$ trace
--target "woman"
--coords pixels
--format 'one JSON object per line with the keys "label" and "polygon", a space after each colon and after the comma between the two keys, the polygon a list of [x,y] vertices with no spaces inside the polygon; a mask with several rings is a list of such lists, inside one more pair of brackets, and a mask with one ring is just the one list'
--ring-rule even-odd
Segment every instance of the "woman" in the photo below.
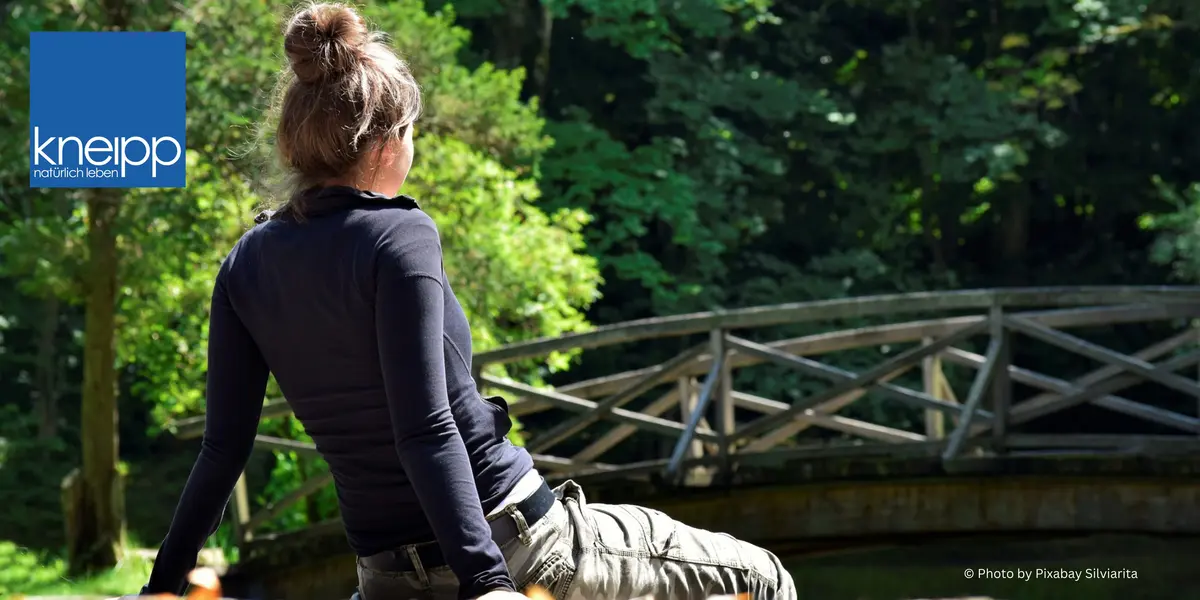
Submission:
{"label": "woman", "polygon": [[221,266],[215,283],[209,335],[208,410],[203,446],[143,593],[181,593],[203,543],[218,525],[231,491],[251,452],[269,373],[273,375],[332,471],[347,539],[358,556],[359,591],[365,600],[421,598],[524,598],[514,592],[537,583],[561,598],[628,600],[651,593],[661,599],[686,600],[722,593],[749,592],[761,600],[795,598],[792,580],[772,554],[727,536],[691,528],[641,507],[588,504],[572,482],[551,490],[534,469],[530,454],[507,441],[510,422],[503,400],[481,398],[471,375],[471,333],[443,269],[439,237],[433,221],[409,197],[397,196],[413,161],[412,125],[421,109],[419,89],[407,68],[350,7],[322,3],[302,10],[287,23],[284,46],[292,71],[281,98],[275,149],[296,184],[288,203],[241,238]]}

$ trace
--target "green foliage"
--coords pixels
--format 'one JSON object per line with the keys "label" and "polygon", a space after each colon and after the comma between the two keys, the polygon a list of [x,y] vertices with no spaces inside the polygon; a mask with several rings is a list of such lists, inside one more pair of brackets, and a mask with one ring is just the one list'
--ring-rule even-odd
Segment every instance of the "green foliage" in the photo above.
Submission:
{"label": "green foliage", "polygon": [[[598,307],[605,320],[799,298],[764,294],[758,282],[822,277],[805,266],[824,253],[867,259],[845,292],[894,291],[961,284],[984,275],[967,258],[970,245],[993,244],[1000,218],[1027,221],[1050,208],[1029,199],[1031,186],[1069,186],[1087,174],[1060,175],[1049,169],[1052,153],[1076,155],[1086,142],[1066,146],[1078,132],[1062,111],[1090,86],[1105,85],[1091,76],[1090,57],[1115,53],[1153,53],[1149,48],[1195,22],[1195,11],[1178,2],[1052,3],[1006,0],[984,10],[972,4],[863,0],[821,10],[777,3],[773,6],[695,2],[670,13],[658,2],[543,2],[563,21],[581,19],[584,32],[623,48],[638,66],[596,81],[593,94],[559,92],[550,129],[558,142],[548,155],[543,172],[549,206],[581,206],[597,217],[588,239],[608,278],[621,287]],[[572,62],[583,49],[573,40],[558,60]],[[887,257],[885,269],[869,268],[870,257]],[[699,15],[723,13],[720,27]],[[823,289],[819,281],[782,287]],[[880,34],[861,23],[889,23]],[[601,60],[609,51],[598,44],[590,50]],[[1158,101],[1179,103],[1178,91]],[[758,24],[745,30],[730,26],[738,22]],[[1024,268],[1014,259],[1004,271]],[[625,81],[640,78],[641,90]]]}
{"label": "green foliage", "polygon": [[130,391],[153,404],[157,423],[196,412],[202,404],[204,374],[207,368],[207,313],[216,269],[234,240],[242,233],[247,213],[258,201],[236,174],[203,159],[201,153],[190,149],[187,154],[190,183],[182,193],[162,190],[136,190],[127,194],[121,216],[131,224],[120,248],[125,259],[121,275],[118,355],[135,382]]}
{"label": "green foliage", "polygon": [[11,542],[0,541],[0,595],[6,596],[29,592],[32,588],[54,584],[66,569],[60,560],[49,560],[47,565],[44,558]]}
{"label": "green foliage", "polygon": [[[62,537],[61,508],[59,486],[73,463],[73,449],[61,437],[41,438],[37,437],[37,425],[32,417],[15,404],[0,405],[0,487],[7,502],[11,502],[6,510],[6,518],[0,521],[0,538],[30,544],[50,540],[55,546]],[[47,531],[47,523],[54,523],[53,529]]]}
{"label": "green foliage", "polygon": [[[117,331],[119,363],[134,382],[131,391],[153,404],[158,423],[199,409],[205,362],[206,313],[212,278],[225,250],[241,234],[241,226],[255,201],[242,180],[226,166],[211,161],[213,153],[196,151],[197,146],[211,151],[203,132],[220,125],[202,118],[208,111],[189,111],[187,159],[190,181],[186,190],[129,190],[124,197],[118,228],[118,249],[124,258],[120,264]],[[19,189],[17,182],[27,180],[28,158],[26,144],[6,144],[23,149],[0,174],[7,183],[0,208],[5,216],[0,224],[0,275],[19,281],[22,292],[34,298],[55,297],[71,305],[82,302],[82,269],[86,262],[84,241],[86,216],[81,191]],[[6,76],[16,86],[27,86],[27,79],[12,76],[28,69],[28,47],[1,48],[0,62],[14,67]],[[20,31],[46,27],[47,15],[21,7],[17,14],[25,18],[5,22],[9,30]],[[0,133],[5,138],[27,140],[27,119],[18,119]],[[189,60],[189,80],[194,81],[196,71],[205,72],[203,61]],[[40,7],[56,18],[65,18],[58,3]]]}
{"label": "green foliage", "polygon": [[549,130],[557,142],[555,150],[542,167],[543,178],[554,186],[543,205],[555,210],[573,207],[601,217],[601,222],[587,230],[589,250],[599,257],[601,266],[617,281],[636,282],[651,292],[653,306],[678,305],[679,283],[655,255],[633,242],[650,233],[650,228],[659,222],[670,228],[672,242],[685,246],[712,248],[704,242],[696,212],[691,180],[675,171],[675,150],[669,140],[660,138],[632,151],[604,131],[583,120],[552,123]]}
{"label": "green foliage", "polygon": [[581,330],[588,325],[579,308],[590,304],[596,297],[595,259],[582,254],[583,244],[581,229],[588,221],[585,211],[562,209],[548,215],[532,204],[539,195],[535,181],[518,179],[514,172],[458,140],[422,135],[420,141],[422,169],[414,173],[410,185],[417,198],[430,198],[427,203],[439,227],[446,257],[446,268],[470,318],[478,345],[485,347],[545,335],[554,335]]}
{"label": "green foliage", "polygon": [[149,575],[151,562],[136,558],[128,558],[112,571],[81,579],[71,579],[66,576],[66,568],[61,560],[46,556],[6,541],[0,541],[0,595],[5,597],[19,595],[52,596],[56,595],[113,597],[128,594],[144,585]]}
{"label": "green foliage", "polygon": [[1151,249],[1150,258],[1156,263],[1169,266],[1177,279],[1186,282],[1200,282],[1200,183],[1192,183],[1180,191],[1156,176],[1152,179],[1156,189],[1174,210],[1170,212],[1143,215],[1139,222],[1140,227],[1160,234]]}
{"label": "green foliage", "polygon": [[738,31],[738,24],[746,31],[752,31],[755,24],[774,22],[775,17],[769,12],[771,0],[705,0],[689,2],[661,2],[657,0],[542,0],[556,17],[565,17],[572,8],[582,9],[588,16],[584,31],[588,36],[620,45],[631,57],[642,59],[659,52],[685,52],[682,42],[684,35],[727,36]]}

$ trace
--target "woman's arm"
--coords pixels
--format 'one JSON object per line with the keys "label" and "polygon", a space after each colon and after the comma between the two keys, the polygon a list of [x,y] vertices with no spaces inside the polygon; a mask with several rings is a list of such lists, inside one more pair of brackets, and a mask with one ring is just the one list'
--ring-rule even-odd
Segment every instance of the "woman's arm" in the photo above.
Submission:
{"label": "woman's arm", "polygon": [[500,550],[491,538],[465,446],[452,415],[448,398],[443,335],[445,301],[441,278],[441,249],[431,221],[414,231],[384,242],[376,261],[376,321],[380,358],[399,459],[411,483],[448,564],[460,581],[460,598],[476,598],[492,590],[511,590],[515,588]]}
{"label": "woman's arm", "polygon": [[162,593],[181,595],[186,587],[186,576],[194,568],[198,555],[206,540],[217,528],[234,487],[251,453],[260,417],[269,374],[268,367],[257,346],[233,309],[225,288],[226,262],[218,273],[212,299],[210,316],[206,399],[207,405],[205,429],[201,450],[178,504],[168,533],[157,555],[149,582],[142,590],[142,595]]}

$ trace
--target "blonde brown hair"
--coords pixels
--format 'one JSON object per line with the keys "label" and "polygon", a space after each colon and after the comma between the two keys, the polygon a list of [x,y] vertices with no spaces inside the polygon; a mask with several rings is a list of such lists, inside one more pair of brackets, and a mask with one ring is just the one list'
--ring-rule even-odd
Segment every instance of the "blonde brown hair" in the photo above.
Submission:
{"label": "blonde brown hair", "polygon": [[273,136],[276,155],[286,174],[283,211],[303,213],[302,192],[330,180],[356,174],[369,150],[382,151],[385,142],[402,138],[420,114],[422,106],[420,89],[406,63],[396,55],[380,33],[371,31],[366,21],[350,6],[334,3],[315,3],[303,7],[288,20],[284,28],[284,49],[290,68],[284,73],[276,92],[273,113],[277,124]]}

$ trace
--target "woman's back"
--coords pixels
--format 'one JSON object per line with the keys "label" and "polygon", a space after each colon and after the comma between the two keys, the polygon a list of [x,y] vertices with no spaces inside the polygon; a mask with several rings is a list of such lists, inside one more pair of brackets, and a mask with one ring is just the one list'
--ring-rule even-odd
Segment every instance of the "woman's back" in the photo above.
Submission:
{"label": "woman's back", "polygon": [[283,43],[290,65],[276,99],[275,151],[294,184],[281,210],[243,236],[222,265],[215,282],[210,315],[206,426],[203,444],[143,593],[179,593],[204,541],[213,531],[252,450],[270,372],[331,467],[347,535],[356,554],[361,595],[368,600],[396,598],[520,599],[512,591],[534,583],[553,589],[556,597],[586,600],[652,595],[683,600],[745,590],[764,598],[795,600],[795,588],[776,556],[726,535],[690,528],[658,512],[634,506],[588,505],[579,486],[570,481],[552,490],[533,468],[531,456],[505,440],[511,424],[503,401],[481,399],[471,375],[471,336],[465,315],[445,278],[439,236],[432,220],[408,197],[397,197],[413,162],[413,125],[421,109],[419,87],[406,66],[352,8],[335,4],[314,4],[301,9],[286,24]]}
{"label": "woman's back", "polygon": [[[232,307],[254,340],[297,416],[329,465],[335,479],[342,516],[353,549],[363,556],[432,536],[410,478],[429,479],[422,473],[407,473],[400,460],[406,452],[446,452],[441,442],[422,438],[434,420],[451,418],[463,440],[485,512],[492,510],[533,463],[528,454],[505,439],[511,424],[505,407],[482,400],[471,377],[471,337],[467,320],[445,277],[437,231],[431,219],[407,198],[392,199],[346,187],[331,187],[314,196],[303,220],[279,215],[247,233],[230,254],[221,278]],[[450,414],[440,413],[422,400],[431,396],[448,398]],[[438,461],[418,461],[409,468],[437,468]]]}

